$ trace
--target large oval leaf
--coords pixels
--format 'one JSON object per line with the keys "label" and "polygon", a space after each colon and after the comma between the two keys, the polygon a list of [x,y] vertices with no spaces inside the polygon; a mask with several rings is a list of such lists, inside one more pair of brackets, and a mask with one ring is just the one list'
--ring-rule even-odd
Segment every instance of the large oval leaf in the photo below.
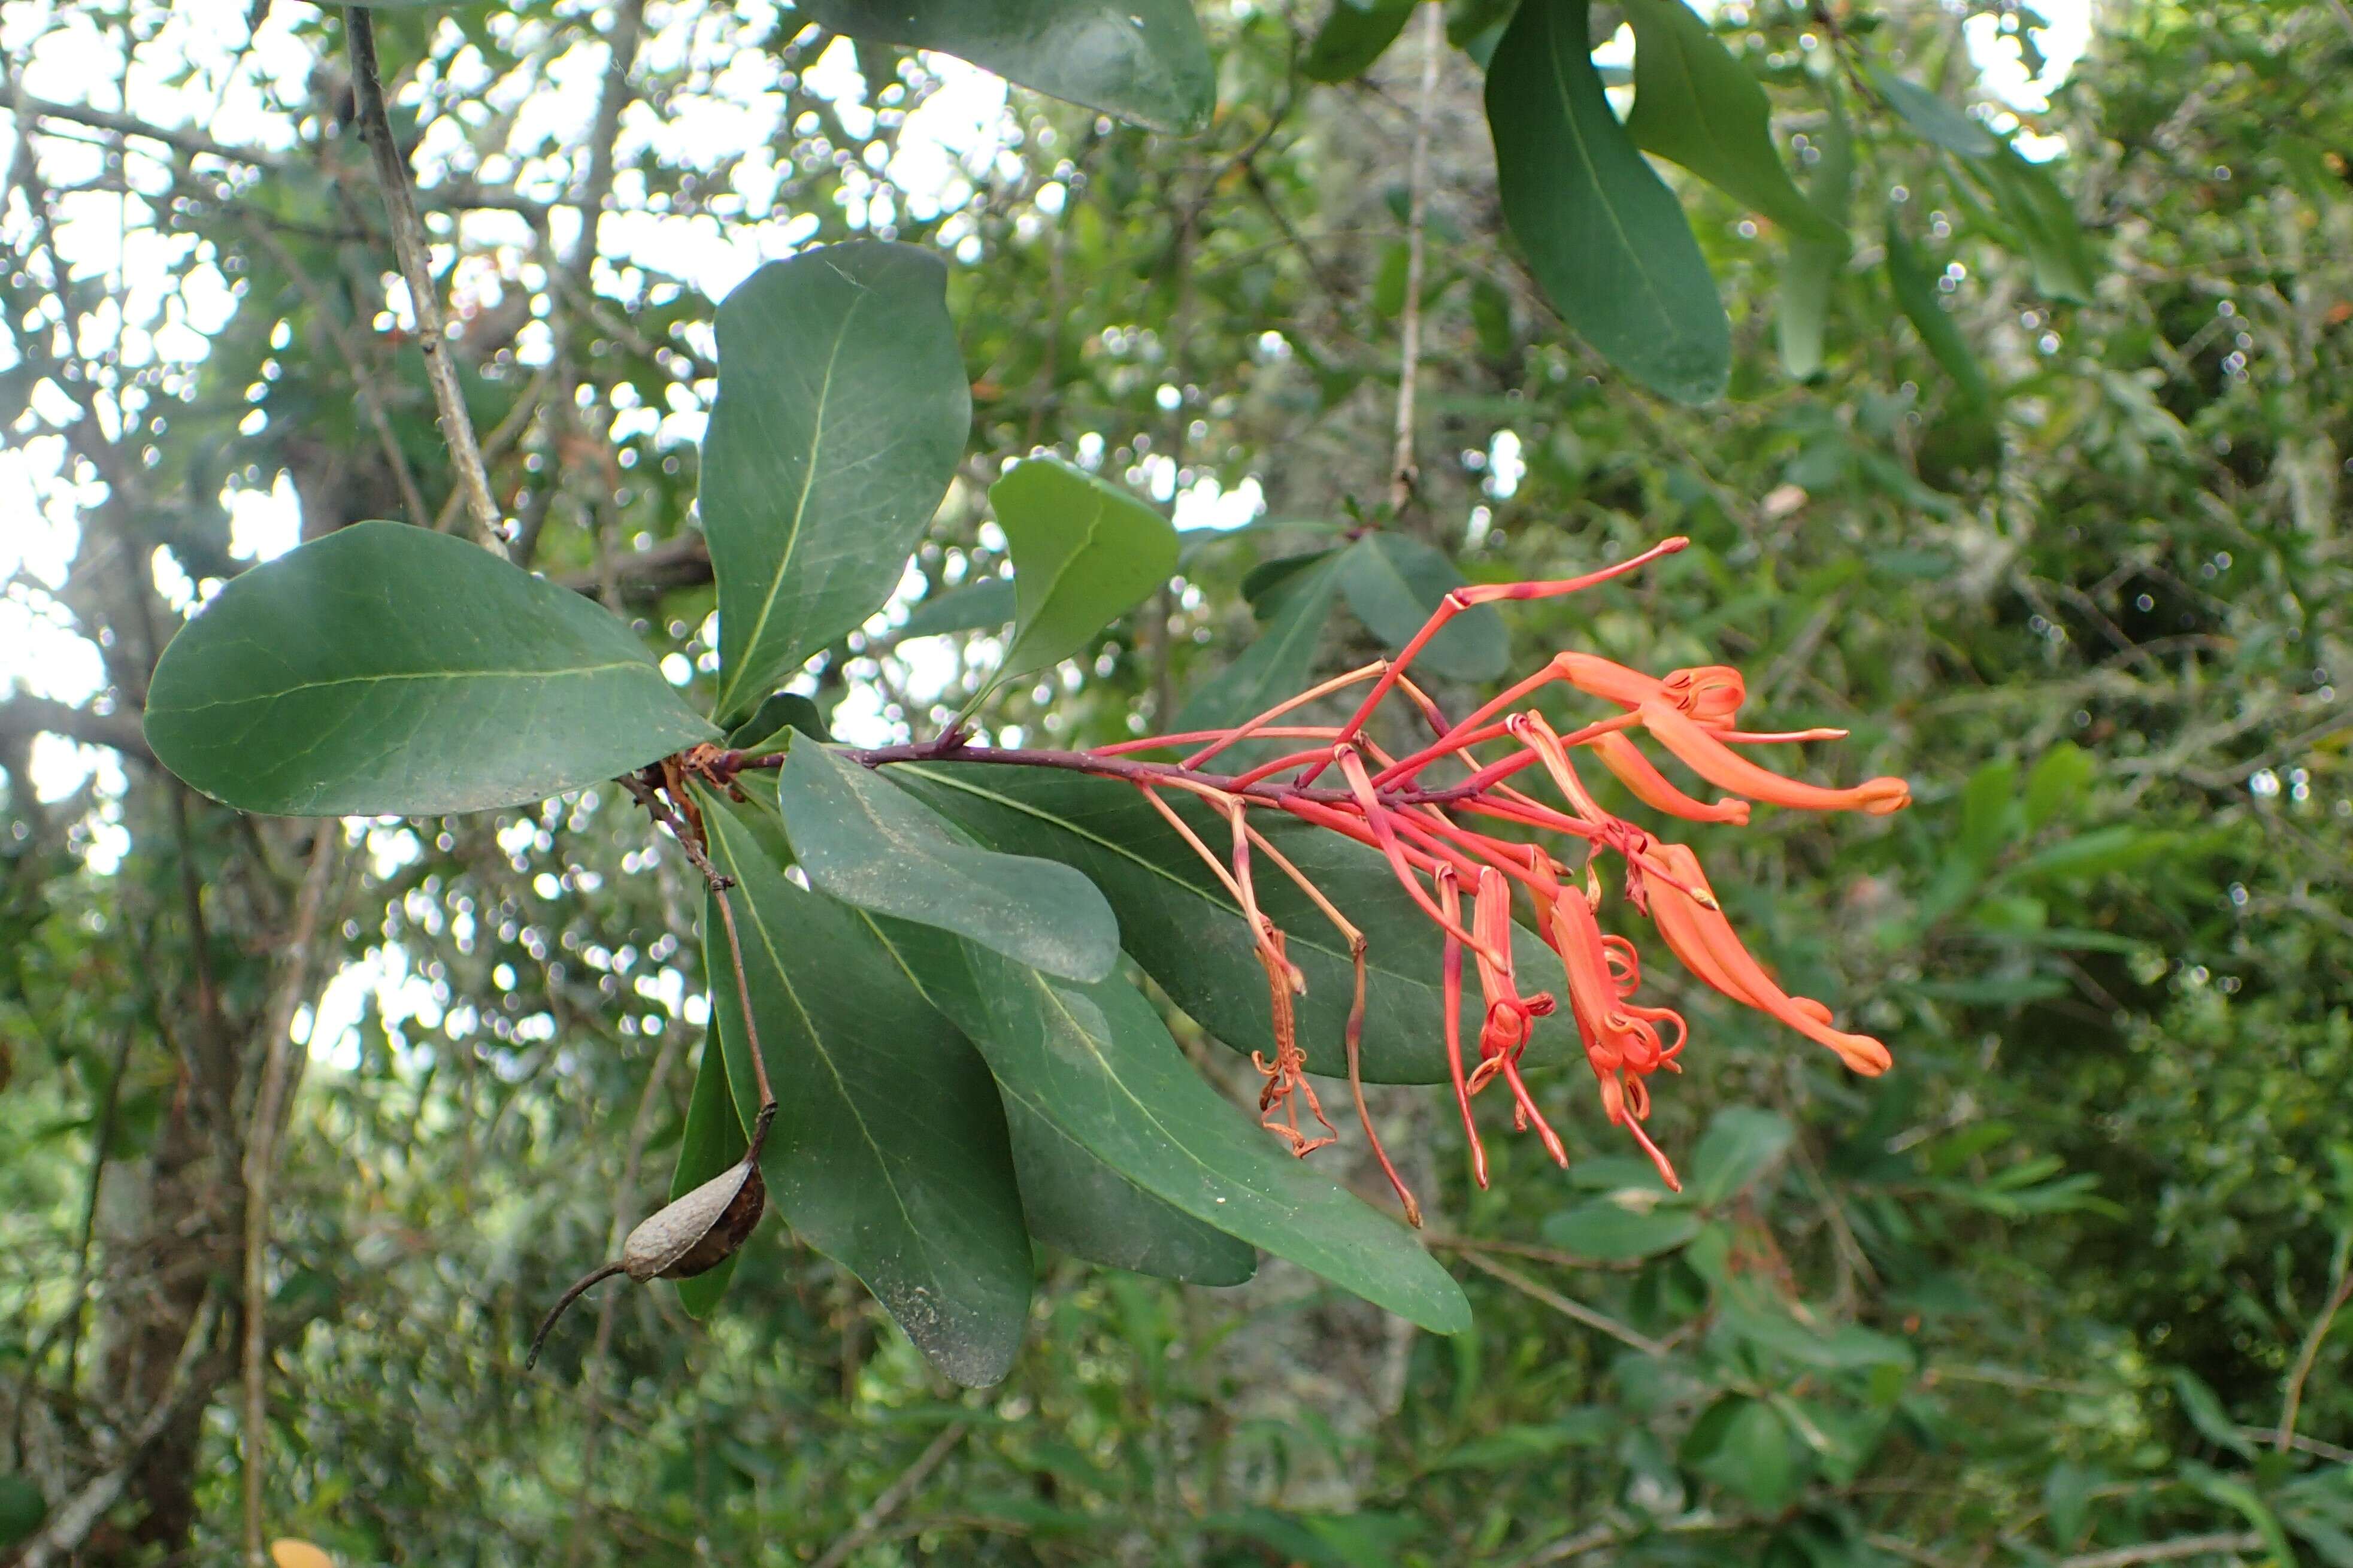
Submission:
{"label": "large oval leaf", "polygon": [[240,810],[286,815],[439,815],[529,803],[633,769],[718,734],[667,681],[630,628],[588,601],[451,536],[395,522],[363,522],[329,534],[238,576],[164,650],[149,692],[144,734],[158,759],[194,787]]}
{"label": "large oval leaf", "polygon": [[[906,788],[994,848],[1060,861],[1083,872],[1116,910],[1125,949],[1180,1007],[1236,1050],[1270,1049],[1269,998],[1250,931],[1238,907],[1190,847],[1130,786],[1059,771],[999,765],[925,763],[889,769]],[[1367,1007],[1362,1049],[1363,1076],[1373,1082],[1445,1082],[1440,937],[1396,883],[1378,852],[1324,830],[1269,816],[1257,825],[1367,935]],[[1354,990],[1347,948],[1312,903],[1261,856],[1254,882],[1261,908],[1287,933],[1289,956],[1306,979],[1307,992],[1295,1000],[1300,1039],[1313,1072],[1345,1074],[1343,1030]],[[1514,949],[1528,990],[1544,989],[1559,963],[1533,933],[1519,930]],[[1170,791],[1166,799],[1213,846],[1229,834],[1225,824],[1187,797]],[[1570,1039],[1566,1009],[1538,1024],[1530,1059],[1552,1059]],[[1466,1049],[1475,1049],[1480,1017],[1474,982],[1461,1015]]]}
{"label": "large oval leaf", "polygon": [[807,656],[859,625],[885,602],[945,491],[970,432],[970,391],[944,300],[945,264],[933,252],[881,241],[826,246],[762,268],[729,294],[717,313],[720,383],[702,451],[699,514],[711,548],[721,613],[719,721],[739,724]]}
{"label": "large oval leaf", "polygon": [[1022,675],[1057,663],[1084,648],[1109,622],[1167,582],[1176,564],[1179,542],[1174,527],[1154,509],[1113,485],[1058,459],[1041,457],[1019,463],[989,489],[992,510],[1007,538],[1016,571],[1017,630],[999,671],[999,678]]}
{"label": "large oval leaf", "polygon": [[1655,391],[1684,402],[1703,402],[1721,394],[1729,373],[1729,326],[1721,300],[1680,205],[1613,114],[1589,56],[1587,0],[1528,0],[1518,7],[1493,56],[1485,93],[1504,211],[1536,279],[1572,327],[1615,364]]}
{"label": "large oval leaf", "polygon": [[1624,125],[1641,148],[1681,164],[1750,208],[1808,239],[1841,244],[1844,232],[1801,195],[1778,153],[1771,129],[1769,102],[1754,75],[1727,51],[1712,28],[1680,0],[1621,0],[1636,40],[1634,105]]}
{"label": "large oval leaf", "polygon": [[1037,1240],[1089,1261],[1204,1286],[1233,1286],[1251,1279],[1257,1268],[1256,1248],[1184,1213],[1139,1188],[1022,1100],[1007,1098],[1005,1109],[1029,1230]]}
{"label": "large oval leaf", "polygon": [[[752,1005],[780,1110],[762,1162],[772,1200],[802,1237],[859,1276],[934,1366],[965,1385],[990,1384],[1004,1376],[1022,1340],[1030,1289],[1030,1252],[1003,1117],[987,1067],[965,1039],[925,1002],[867,924],[844,907],[793,886],[735,806],[702,795],[714,862],[737,882],[733,895]],[[733,976],[714,973],[713,1009],[739,1110],[748,1119],[757,1103]],[[706,913],[705,942],[724,954],[726,940],[712,911]]]}
{"label": "large oval leaf", "polygon": [[1206,125],[1214,104],[1216,79],[1208,47],[1187,0],[797,0],[797,8],[835,32],[956,55],[1021,85],[1157,129],[1187,134]]}
{"label": "large oval leaf", "polygon": [[930,809],[887,780],[821,746],[802,743],[790,750],[777,775],[778,805],[797,859],[813,888],[847,903],[959,931],[1019,961],[1066,978],[1091,982],[1110,974],[1120,949],[1118,923],[1103,894],[1080,872],[1052,860],[995,852],[963,842]]}
{"label": "large oval leaf", "polygon": [[[1468,581],[1443,553],[1419,540],[1396,532],[1374,531],[1355,542],[1340,557],[1340,584],[1356,614],[1393,651],[1399,650],[1419,633],[1448,593]],[[1413,668],[1466,681],[1485,681],[1500,676],[1509,665],[1508,634],[1497,611],[1487,605],[1458,614],[1417,656]]]}
{"label": "large oval leaf", "polygon": [[1417,1245],[1403,1225],[1377,1212],[1293,1156],[1195,1073],[1149,1004],[1121,980],[1070,987],[936,928],[884,921],[876,922],[928,998],[965,1031],[986,1057],[1005,1097],[1059,1127],[1121,1175],[1196,1218],[1300,1265],[1432,1331],[1455,1334],[1471,1326],[1468,1302],[1452,1277]]}

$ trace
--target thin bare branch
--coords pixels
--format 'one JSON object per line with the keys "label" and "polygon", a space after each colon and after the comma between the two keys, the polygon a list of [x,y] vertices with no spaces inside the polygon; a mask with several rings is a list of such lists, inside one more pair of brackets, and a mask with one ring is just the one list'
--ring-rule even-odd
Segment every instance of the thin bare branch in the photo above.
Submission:
{"label": "thin bare branch", "polygon": [[1430,136],[1440,59],[1445,48],[1443,7],[1433,2],[1423,5],[1422,62],[1410,164],[1407,276],[1401,319],[1400,366],[1388,498],[1393,511],[1401,513],[1413,499],[1419,476],[1415,447],[1415,400],[1421,346],[1421,300],[1426,268],[1426,233]]}
{"label": "thin bare branch", "polygon": [[372,19],[366,7],[346,6],[345,18],[358,117],[374,158],[386,208],[393,245],[417,325],[417,336],[436,399],[439,422],[480,543],[504,557],[506,540],[480,447],[450,359],[444,311],[427,264],[427,240],[416,206],[408,168],[391,130],[380,82]]}
{"label": "thin bare branch", "polygon": [[2137,1564],[2171,1561],[2215,1553],[2254,1552],[2265,1544],[2262,1534],[2250,1531],[2208,1533],[2073,1555],[2058,1560],[2058,1568],[2132,1568]]}
{"label": "thin bare branch", "polygon": [[873,1538],[878,1530],[922,1485],[965,1437],[970,1427],[958,1421],[943,1429],[913,1463],[881,1493],[860,1515],[851,1530],[831,1544],[811,1568],[837,1568]]}

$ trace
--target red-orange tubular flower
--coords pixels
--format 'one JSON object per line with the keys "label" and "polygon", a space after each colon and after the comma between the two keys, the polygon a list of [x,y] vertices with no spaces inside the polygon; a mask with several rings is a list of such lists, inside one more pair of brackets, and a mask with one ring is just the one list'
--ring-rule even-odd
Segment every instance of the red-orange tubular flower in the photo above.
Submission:
{"label": "red-orange tubular flower", "polygon": [[[1497,1081],[1505,1084],[1517,1128],[1534,1129],[1553,1159],[1567,1158],[1520,1069],[1534,1020],[1556,1010],[1552,994],[1524,992],[1513,952],[1514,904],[1560,963],[1567,999],[1607,1117],[1645,1149],[1670,1186],[1678,1185],[1672,1163],[1645,1132],[1652,1073],[1679,1070],[1688,1032],[1677,1011],[1636,1000],[1642,974],[1633,942],[1602,930],[1602,858],[1622,861],[1625,903],[1651,919],[1669,949],[1700,983],[1829,1048],[1853,1072],[1877,1075],[1892,1064],[1880,1040],[1837,1028],[1822,1003],[1788,994],[1733,932],[1694,852],[1609,811],[1587,789],[1573,757],[1585,750],[1641,805],[1672,819],[1745,826],[1754,805],[1886,816],[1910,804],[1906,783],[1886,776],[1842,789],[1814,784],[1758,765],[1741,748],[1843,738],[1843,730],[1747,732],[1736,727],[1746,689],[1738,670],[1708,665],[1652,676],[1589,654],[1565,651],[1464,718],[1451,721],[1407,673],[1422,648],[1456,616],[1473,605],[1552,597],[1599,585],[1685,548],[1674,537],[1637,556],[1573,579],[1463,587],[1451,592],[1398,655],[1323,682],[1240,725],[1074,752],[969,748],[958,733],[928,744],[854,753],[871,765],[938,756],[1071,768],[1134,784],[1210,867],[1254,927],[1269,974],[1275,1056],[1261,1057],[1266,1124],[1302,1156],[1324,1142],[1298,1125],[1297,1098],[1321,1121],[1295,1041],[1291,994],[1300,983],[1254,893],[1253,865],[1268,861],[1300,888],[1347,941],[1357,972],[1345,1042],[1359,1117],[1411,1220],[1419,1213],[1375,1133],[1355,1071],[1364,1014],[1366,939],[1345,915],[1249,823],[1251,812],[1277,810],[1377,849],[1406,892],[1441,933],[1445,1043],[1476,1181],[1489,1175],[1472,1102]],[[1527,701],[1556,685],[1613,710],[1562,734]],[[1216,851],[1160,798],[1172,788],[1205,801],[1231,825],[1230,853]],[[1251,736],[1282,738],[1301,749],[1238,775],[1204,771],[1221,751]],[[1366,726],[1394,695],[1406,720],[1433,737],[1398,760],[1382,752]],[[1467,951],[1482,1000],[1475,1061],[1465,1066],[1461,1024]],[[1363,686],[1353,714],[1339,725],[1303,723],[1298,711],[1314,700]],[[1636,731],[1725,798],[1702,800],[1665,775],[1635,740]],[[1556,855],[1562,837],[1583,844],[1574,869]],[[1557,805],[1519,787],[1539,778],[1553,786]],[[1154,748],[1190,749],[1174,763],[1144,760]],[[1557,835],[1535,843],[1499,829]],[[1439,767],[1461,770],[1453,780],[1425,778]],[[725,753],[722,769],[757,762]]]}

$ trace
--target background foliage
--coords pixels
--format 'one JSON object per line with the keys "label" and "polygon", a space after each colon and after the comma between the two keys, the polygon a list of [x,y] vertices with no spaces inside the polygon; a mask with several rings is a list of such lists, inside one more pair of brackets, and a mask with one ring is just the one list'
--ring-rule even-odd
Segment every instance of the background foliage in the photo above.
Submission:
{"label": "background foliage", "polygon": [[[272,1220],[271,1530],[331,1547],[343,1562],[2353,1563],[2353,1397],[2339,1301],[2353,1234],[2353,1142],[2336,1110],[2352,1067],[2344,671],[2346,455],[2353,452],[2353,29],[2331,5],[2103,9],[2093,47],[2027,130],[2065,153],[2029,165],[1958,116],[1968,26],[2037,46],[2031,13],[1902,7],[1719,14],[1769,95],[1781,144],[1815,202],[1848,205],[1852,252],[1747,216],[1729,195],[1669,175],[1725,297],[1729,392],[1693,406],[1663,401],[1563,331],[1511,243],[1469,58],[1445,53],[1430,116],[1419,482],[1402,531],[1481,580],[1546,575],[1686,531],[1692,569],[1504,620],[1514,668],[1579,646],[1655,669],[1719,658],[1779,722],[1852,727],[1857,766],[1912,778],[1920,805],[1883,826],[1766,819],[1704,842],[1735,918],[1799,990],[1828,997],[1891,1041],[1898,1069],[1873,1083],[1694,996],[1697,1045],[1653,1126],[1688,1157],[1689,1192],[1666,1200],[1585,1118],[1567,1179],[1519,1143],[1493,1143],[1496,1190],[1463,1181],[1460,1149],[1435,1101],[1386,1096],[1442,1256],[1473,1295],[1476,1327],[1424,1336],[1279,1265],[1210,1292],[1043,1256],[1033,1333],[1002,1384],[960,1394],[934,1375],[841,1271],[772,1227],[739,1260],[726,1308],[695,1325],[664,1289],[597,1301],[526,1379],[519,1347],[536,1310],[651,1205],[681,1131],[705,1019],[693,889],[611,786],[501,817],[307,826],[241,819],[141,761],[134,715],[158,647],[195,595],[245,565],[236,522],[283,482],[305,532],[440,511],[452,480],[352,126],[338,19],[290,3],[256,13],[235,88],[174,80],[198,94],[175,141],[123,140],[125,47],[159,60],[204,52],[150,7],[0,10],[19,140],[5,231],[12,478],[39,537],[6,591],[26,647],[78,638],[104,665],[94,693],[55,691],[28,659],[0,711],[0,1542],[92,1479],[123,1486],[81,1561],[222,1561],[239,1536],[233,1350],[178,1363],[191,1327],[235,1311],[241,1223],[229,1177],[265,1127],[252,1085],[291,1016],[313,1045],[292,1100]],[[466,388],[504,501],[523,522],[519,555],[637,618],[678,679],[709,686],[708,558],[688,523],[723,242],[762,247],[890,234],[950,256],[949,307],[973,385],[975,442],[890,619],[821,650],[810,694],[845,734],[932,734],[991,667],[1008,595],[978,605],[1005,540],[982,508],[1001,460],[1046,446],[1165,501],[1263,494],[1246,530],[1187,535],[1177,585],[1076,660],[1001,696],[999,735],[1060,744],[1233,700],[1250,658],[1339,668],[1388,637],[1359,560],[1279,581],[1264,563],[1332,544],[1386,501],[1420,65],[1418,28],[1354,79],[1318,8],[1204,6],[1219,108],[1198,137],[1175,140],[1021,93],[953,168],[900,162],[926,97],[964,79],[758,7],[476,5],[383,12],[390,78],[455,284]],[[1197,1062],[1235,1088],[1234,1060],[1176,1016]],[[348,1028],[329,1040],[315,997],[340,970]],[[581,105],[575,131],[530,117],[534,92]],[[77,785],[64,739],[120,757]],[[1473,46],[1501,17],[1459,7],[1453,30]]]}

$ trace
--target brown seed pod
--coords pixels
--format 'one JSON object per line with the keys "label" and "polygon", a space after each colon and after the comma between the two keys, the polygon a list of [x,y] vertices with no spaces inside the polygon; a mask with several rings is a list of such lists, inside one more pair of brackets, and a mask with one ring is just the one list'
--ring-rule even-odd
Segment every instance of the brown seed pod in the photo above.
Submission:
{"label": "brown seed pod", "polygon": [[686,1279],[707,1271],[733,1255],[751,1236],[765,1210],[765,1183],[754,1158],[747,1158],[649,1215],[628,1235],[621,1259],[601,1265],[570,1287],[550,1310],[536,1331],[525,1359],[530,1371],[556,1322],[574,1302],[597,1282],[618,1273],[642,1283],[658,1278]]}

